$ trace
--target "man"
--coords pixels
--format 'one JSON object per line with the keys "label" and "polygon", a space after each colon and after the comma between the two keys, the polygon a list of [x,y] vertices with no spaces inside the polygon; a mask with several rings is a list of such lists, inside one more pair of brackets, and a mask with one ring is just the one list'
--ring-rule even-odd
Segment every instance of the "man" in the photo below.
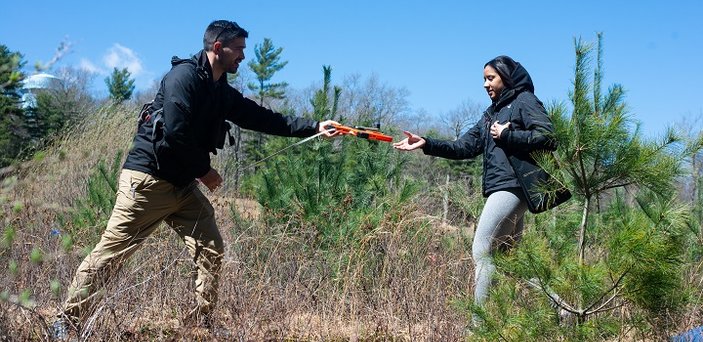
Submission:
{"label": "man", "polygon": [[222,177],[210,165],[210,153],[223,146],[229,127],[225,119],[243,128],[281,136],[306,137],[319,133],[328,137],[336,135],[324,128],[337,122],[328,120],[319,123],[308,119],[285,116],[262,107],[245,97],[227,83],[226,73],[235,73],[243,60],[248,32],[233,22],[218,19],[208,26],[203,37],[204,49],[189,59],[172,58],[172,68],[163,78],[154,101],[140,113],[140,125],[120,176],[116,203],[106,229],[96,247],[81,263],[69,288],[63,311],[53,327],[56,337],[66,336],[68,327],[77,325],[92,312],[95,302],[99,299],[98,290],[151,233],[164,221],[177,232],[186,245],[198,269],[195,290],[197,305],[187,317],[200,321],[207,318],[217,300],[217,282],[224,250],[223,241],[215,222],[213,207],[197,187],[198,181],[212,191],[222,184]]}

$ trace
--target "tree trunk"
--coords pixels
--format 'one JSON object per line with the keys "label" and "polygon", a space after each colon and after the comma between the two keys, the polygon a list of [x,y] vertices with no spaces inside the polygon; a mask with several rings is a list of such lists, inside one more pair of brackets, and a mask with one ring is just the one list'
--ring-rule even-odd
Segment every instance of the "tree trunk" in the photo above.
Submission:
{"label": "tree trunk", "polygon": [[590,198],[586,198],[584,202],[583,208],[582,219],[579,229],[579,265],[584,265],[586,239],[585,237],[587,224],[588,224],[589,209],[590,203]]}

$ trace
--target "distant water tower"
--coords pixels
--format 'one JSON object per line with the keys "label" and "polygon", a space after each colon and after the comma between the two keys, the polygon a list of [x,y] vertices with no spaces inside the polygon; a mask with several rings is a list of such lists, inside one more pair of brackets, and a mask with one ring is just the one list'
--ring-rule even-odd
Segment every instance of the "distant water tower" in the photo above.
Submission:
{"label": "distant water tower", "polygon": [[62,79],[53,75],[45,73],[38,73],[25,78],[19,91],[23,108],[32,108],[36,107],[36,96],[39,91],[46,90],[57,90],[62,88],[63,84]]}

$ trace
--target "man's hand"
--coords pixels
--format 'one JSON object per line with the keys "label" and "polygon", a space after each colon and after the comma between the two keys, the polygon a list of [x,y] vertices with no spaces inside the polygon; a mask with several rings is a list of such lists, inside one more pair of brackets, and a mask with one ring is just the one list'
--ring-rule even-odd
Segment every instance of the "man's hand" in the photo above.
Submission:
{"label": "man's hand", "polygon": [[206,186],[210,191],[214,191],[222,184],[223,180],[222,178],[217,171],[211,168],[204,176],[198,179],[198,180]]}
{"label": "man's hand", "polygon": [[499,124],[497,120],[491,125],[490,129],[490,133],[493,139],[498,140],[499,140],[504,129],[508,128],[510,126],[510,122],[508,122],[503,125]]}
{"label": "man's hand", "polygon": [[323,136],[330,138],[330,137],[334,137],[340,135],[340,133],[333,129],[328,128],[333,125],[339,125],[341,124],[337,122],[332,120],[325,120],[327,121],[323,121],[319,122],[318,127],[318,133],[323,132],[324,132]]}
{"label": "man's hand", "polygon": [[396,149],[406,151],[411,151],[421,147],[425,145],[426,140],[419,136],[405,130],[403,133],[408,137],[401,141],[393,144],[393,147]]}

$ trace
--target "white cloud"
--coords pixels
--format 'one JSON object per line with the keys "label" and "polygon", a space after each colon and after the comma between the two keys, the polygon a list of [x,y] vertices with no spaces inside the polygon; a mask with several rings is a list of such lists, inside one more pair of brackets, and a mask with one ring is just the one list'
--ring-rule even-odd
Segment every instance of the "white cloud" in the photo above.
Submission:
{"label": "white cloud", "polygon": [[[146,70],[142,62],[135,51],[118,43],[114,43],[112,47],[108,48],[103,55],[101,62],[93,62],[84,58],[80,60],[79,68],[83,70],[103,77],[111,75],[115,67],[119,70],[126,68],[130,73],[130,77],[135,80],[135,85],[138,90],[150,89],[155,81],[153,72]],[[96,87],[101,88],[104,84],[97,80]]]}
{"label": "white cloud", "polygon": [[80,60],[79,68],[86,71],[90,73],[102,74],[105,72],[104,71],[87,59],[84,58]]}
{"label": "white cloud", "polygon": [[120,43],[116,43],[108,50],[107,54],[103,57],[103,61],[109,70],[116,68],[120,69],[127,68],[133,77],[137,77],[143,73],[144,69],[141,61],[137,55],[133,50],[119,44]]}

